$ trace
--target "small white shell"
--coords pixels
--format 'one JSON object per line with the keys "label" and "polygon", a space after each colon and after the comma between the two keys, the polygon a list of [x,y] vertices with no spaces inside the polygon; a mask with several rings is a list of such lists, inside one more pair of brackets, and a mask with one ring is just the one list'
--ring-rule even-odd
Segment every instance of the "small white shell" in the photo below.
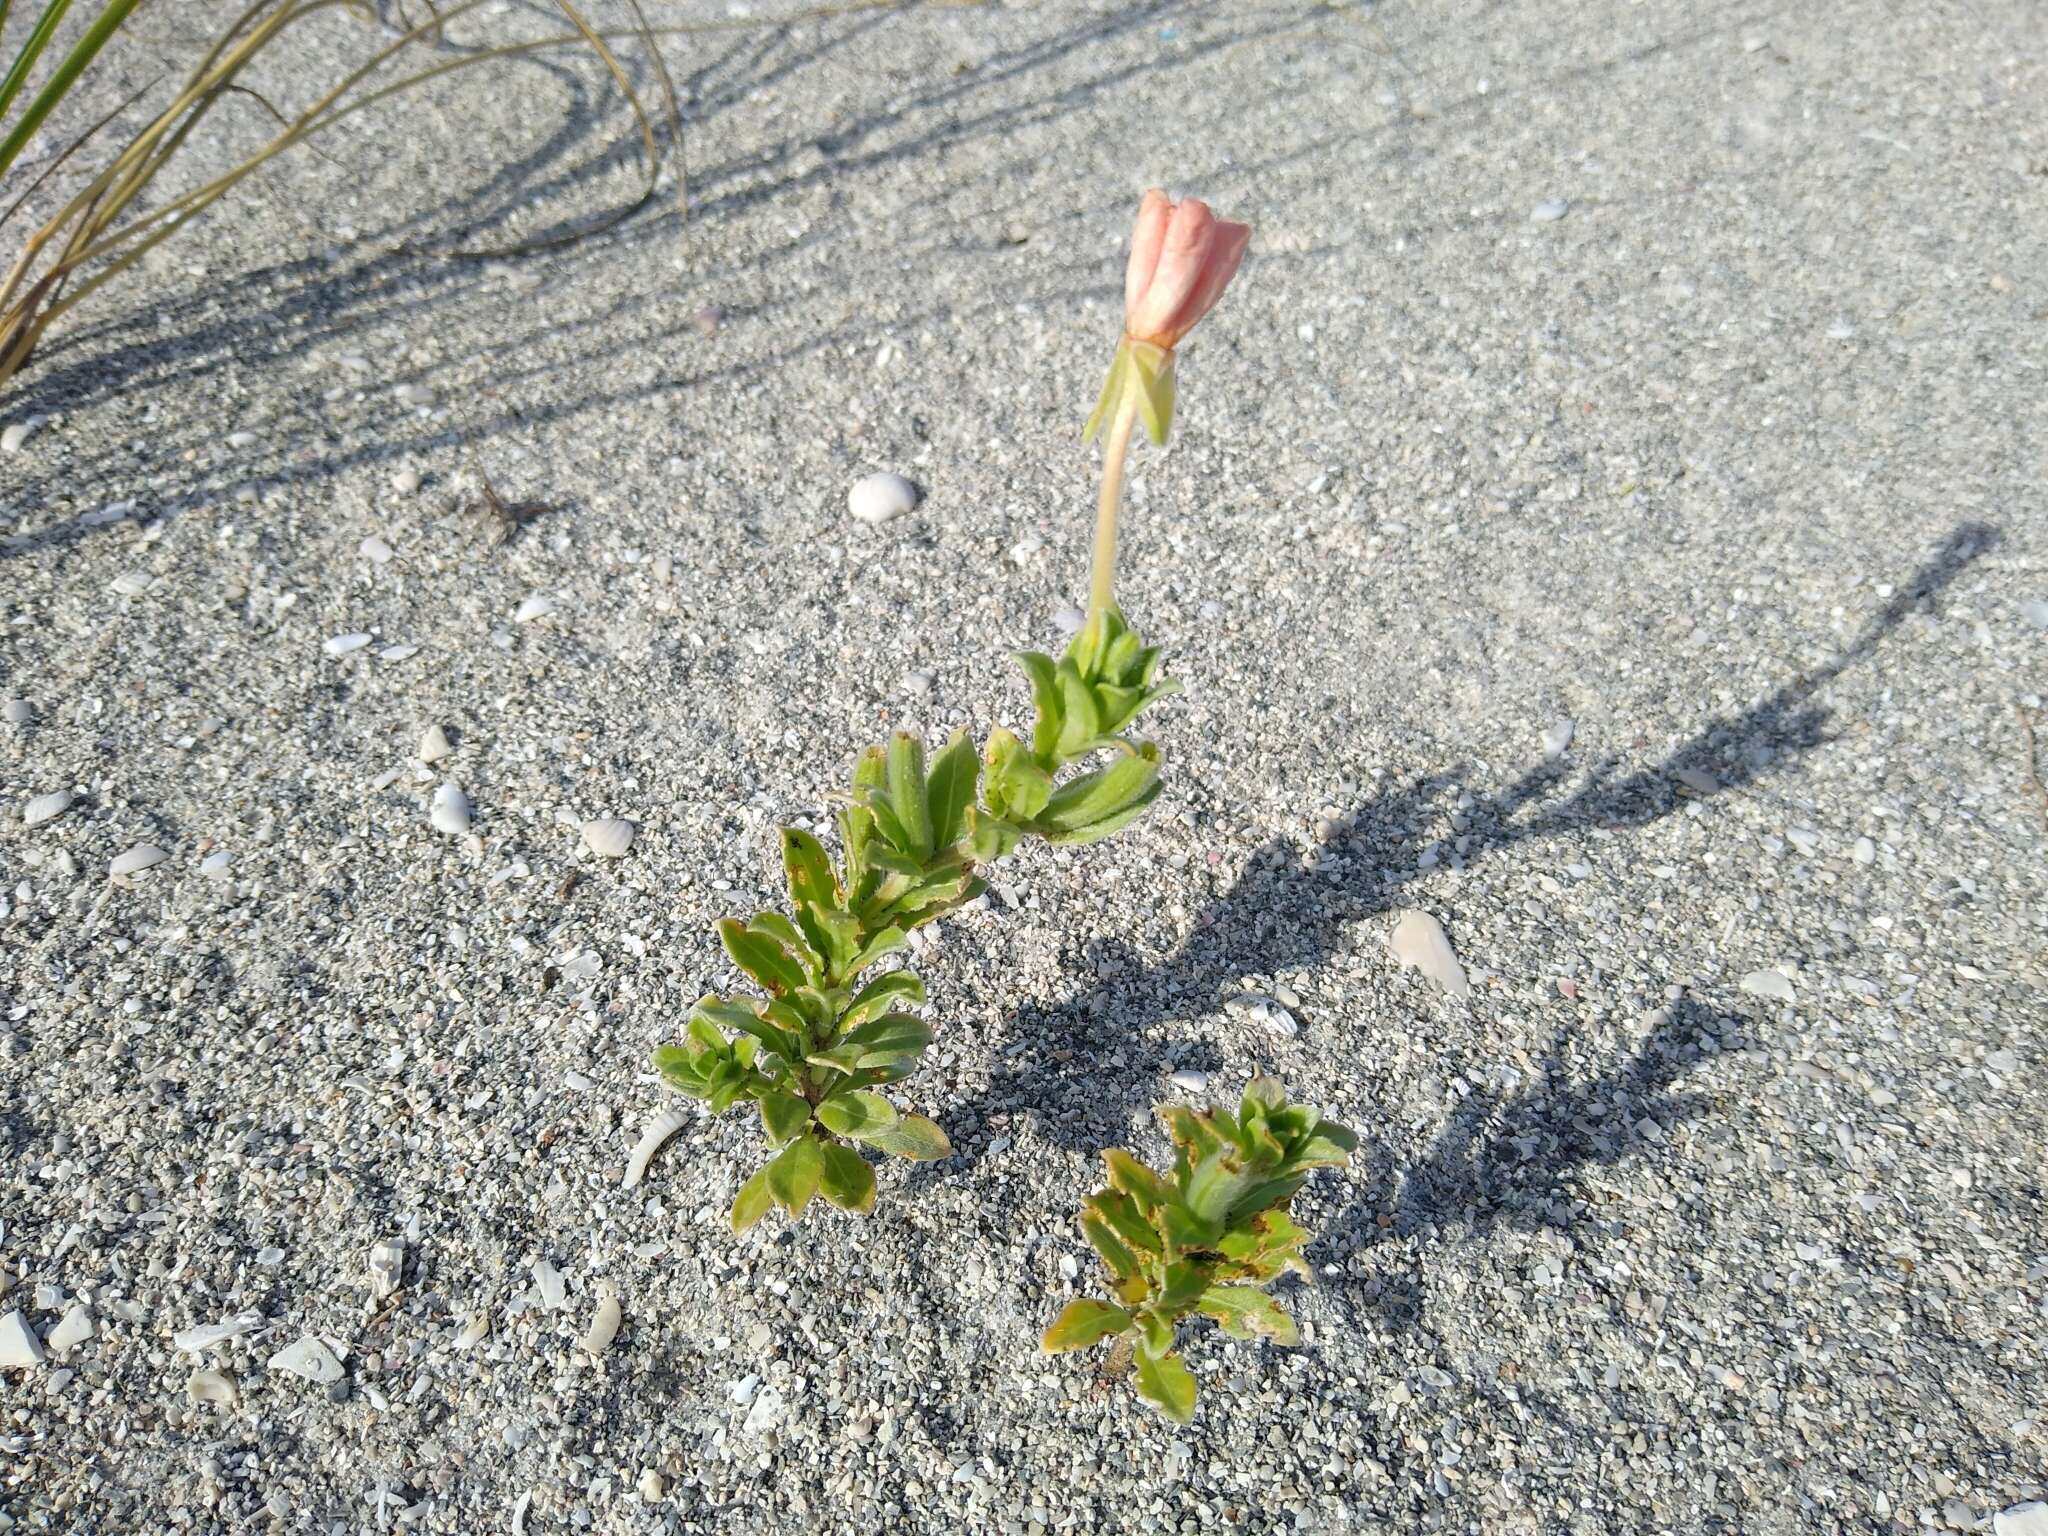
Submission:
{"label": "small white shell", "polygon": [[371,1289],[374,1297],[381,1300],[390,1296],[398,1289],[401,1281],[405,1252],[403,1244],[394,1240],[373,1244],[368,1261]]}
{"label": "small white shell", "polygon": [[237,1388],[233,1377],[224,1371],[203,1369],[192,1372],[187,1385],[188,1396],[195,1403],[212,1403],[224,1407],[233,1407],[237,1399]]}
{"label": "small white shell", "polygon": [[457,1348],[465,1350],[472,1347],[488,1335],[490,1328],[490,1321],[488,1313],[480,1310],[470,1317],[457,1337],[455,1343]]}
{"label": "small white shell", "polygon": [[580,1341],[580,1347],[591,1356],[601,1355],[609,1348],[619,1329],[622,1318],[621,1308],[610,1287],[601,1287],[601,1300],[589,1329]]}
{"label": "small white shell", "polygon": [[661,1113],[647,1125],[631,1156],[623,1182],[623,1188],[633,1188],[641,1183],[652,1160],[666,1144],[690,1122],[691,1114],[686,1108],[678,1107]]}

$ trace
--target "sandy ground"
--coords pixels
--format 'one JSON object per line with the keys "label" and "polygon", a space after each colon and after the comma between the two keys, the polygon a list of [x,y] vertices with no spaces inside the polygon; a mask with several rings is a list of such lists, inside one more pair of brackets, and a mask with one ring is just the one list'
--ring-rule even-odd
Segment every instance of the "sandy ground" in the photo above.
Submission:
{"label": "sandy ground", "polygon": [[[2022,747],[2048,647],[2048,31],[2035,0],[1702,7],[1676,1],[1232,4],[939,5],[671,40],[686,107],[691,218],[650,208],[605,237],[518,262],[445,256],[563,229],[636,194],[637,140],[598,66],[568,54],[466,72],[285,162],[87,305],[0,405],[30,432],[0,468],[0,754],[0,1300],[43,1339],[82,1311],[92,1335],[0,1380],[0,1531],[858,1532],[1979,1530],[2048,1483],[2044,814]],[[1159,182],[1258,226],[1244,276],[1186,351],[1177,440],[1136,460],[1122,596],[1187,688],[1153,718],[1170,786],[1150,820],[1098,849],[1021,856],[920,955],[940,1041],[904,1096],[948,1128],[950,1161],[884,1170],[878,1211],[728,1233],[724,1208],[760,1154],[751,1122],[695,1116],[634,1190],[621,1177],[642,1125],[674,1104],[646,1057],[727,974],[708,925],[775,896],[774,825],[824,816],[861,742],[1022,720],[1029,697],[1005,652],[1048,645],[1083,586],[1094,457],[1077,439],[1116,334],[1129,212]],[[1086,1357],[1040,1358],[1037,1330],[1096,1277],[1070,1218],[1108,1145],[1162,1153],[1151,1110],[1189,1070],[1232,1092],[1258,1066],[1363,1132],[1357,1165],[1307,1188],[1316,1283],[1286,1288],[1309,1339],[1287,1352],[1187,1330],[1202,1408],[1186,1430],[1161,1423]],[[94,89],[111,103],[229,12],[154,6]],[[1385,937],[1407,909],[1439,918],[1473,982],[1462,1002],[1391,961]],[[341,17],[260,77],[279,104],[303,101],[368,35]],[[879,527],[848,519],[847,486],[873,468],[909,474],[926,499]],[[543,512],[502,543],[467,504],[476,469]],[[262,110],[243,100],[193,152],[193,178],[260,141]],[[545,5],[458,23],[459,42],[554,31]],[[576,825],[598,815],[641,824],[624,860],[593,860]],[[473,840],[434,831],[428,797],[449,779],[474,803]],[[342,1362],[328,1385],[276,1362],[310,1335]],[[578,1347],[605,1286],[625,1321],[601,1358]],[[370,1250],[396,1240],[402,1289],[374,1294]],[[1243,995],[1281,997],[1300,1031],[1278,1035]],[[164,862],[113,880],[109,861],[146,842]],[[433,771],[413,759],[430,723],[456,747]],[[24,803],[67,789],[70,808],[29,827]],[[253,1315],[239,1335],[197,1346],[186,1330]]]}

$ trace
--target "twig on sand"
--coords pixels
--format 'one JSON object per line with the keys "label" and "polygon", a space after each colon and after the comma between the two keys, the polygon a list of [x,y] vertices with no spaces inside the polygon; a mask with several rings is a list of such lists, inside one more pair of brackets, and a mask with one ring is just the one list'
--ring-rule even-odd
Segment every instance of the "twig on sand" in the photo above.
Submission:
{"label": "twig on sand", "polygon": [[2016,703],[2015,708],[2021,727],[2024,755],[2023,785],[2030,788],[2039,801],[2044,832],[2048,832],[2048,787],[2044,787],[2039,771],[2033,713],[2026,705]]}

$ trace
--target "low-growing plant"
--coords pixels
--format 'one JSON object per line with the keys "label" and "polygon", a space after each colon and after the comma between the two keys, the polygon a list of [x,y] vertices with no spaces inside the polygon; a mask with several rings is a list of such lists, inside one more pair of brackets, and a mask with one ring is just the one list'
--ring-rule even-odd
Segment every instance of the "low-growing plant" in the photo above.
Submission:
{"label": "low-growing plant", "polygon": [[[776,1205],[798,1217],[815,1197],[847,1210],[868,1212],[876,1197],[875,1175],[861,1148],[916,1159],[944,1158],[951,1149],[940,1126],[879,1091],[908,1077],[932,1039],[931,1027],[911,1010],[928,1000],[923,982],[907,968],[861,977],[904,946],[908,934],[971,901],[984,889],[980,871],[1030,837],[1072,847],[1105,838],[1140,817],[1161,792],[1157,747],[1128,733],[1142,711],[1174,688],[1159,677],[1159,654],[1125,621],[1112,593],[1122,466],[1139,415],[1163,443],[1171,413],[1172,347],[1216,302],[1237,266],[1250,231],[1215,219],[1196,199],[1175,206],[1156,191],[1141,206],[1127,277],[1126,335],[1089,431],[1109,420],[1089,614],[1059,659],[1029,651],[1016,657],[1030,680],[1036,713],[1028,741],[998,727],[979,754],[962,732],[928,761],[921,740],[903,732],[857,757],[849,801],[838,817],[838,860],[808,830],[784,829],[781,848],[791,910],[722,921],[717,928],[726,954],[766,995],[703,998],[693,1007],[684,1041],[656,1049],[655,1064],[670,1085],[722,1112],[742,1102],[755,1104],[773,1157],[742,1184],[732,1210],[733,1227],[744,1231]],[[1143,370],[1128,362],[1133,346],[1149,348]],[[1155,314],[1160,324],[1141,333],[1132,322]]]}
{"label": "low-growing plant", "polygon": [[1175,1349],[1177,1325],[1192,1313],[1211,1318],[1232,1337],[1295,1345],[1299,1337],[1293,1320],[1263,1288],[1287,1270],[1310,1277],[1301,1252],[1308,1236],[1289,1216],[1289,1203],[1313,1168],[1344,1165],[1357,1144],[1354,1134],[1310,1108],[1289,1104],[1278,1082],[1262,1076],[1252,1079],[1235,1114],[1218,1107],[1199,1112],[1176,1104],[1159,1110],[1177,1152],[1171,1171],[1162,1176],[1121,1149],[1104,1153],[1109,1183],[1083,1203],[1079,1223],[1110,1275],[1113,1300],[1077,1299],[1064,1309],[1042,1338],[1046,1353],[1074,1351],[1111,1339],[1132,1359],[1138,1394],[1177,1422],[1190,1420],[1197,1396],[1194,1378]]}

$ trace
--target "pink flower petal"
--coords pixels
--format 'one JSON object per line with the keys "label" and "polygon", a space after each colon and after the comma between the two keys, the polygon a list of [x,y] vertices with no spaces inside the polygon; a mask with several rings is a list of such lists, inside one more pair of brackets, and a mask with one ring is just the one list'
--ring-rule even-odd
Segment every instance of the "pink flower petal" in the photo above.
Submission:
{"label": "pink flower petal", "polygon": [[1211,244],[1200,278],[1181,310],[1174,317],[1168,329],[1174,346],[1213,308],[1236,273],[1249,243],[1251,230],[1247,224],[1219,221],[1215,224]]}
{"label": "pink flower petal", "polygon": [[1166,193],[1157,188],[1145,193],[1137,215],[1126,272],[1126,311],[1127,321],[1136,309],[1153,277],[1173,212],[1173,206]]}
{"label": "pink flower petal", "polygon": [[1127,330],[1135,337],[1170,347],[1174,343],[1163,336],[1172,319],[1181,311],[1201,279],[1216,222],[1205,202],[1189,197],[1175,207],[1153,275],[1138,305],[1127,316]]}

